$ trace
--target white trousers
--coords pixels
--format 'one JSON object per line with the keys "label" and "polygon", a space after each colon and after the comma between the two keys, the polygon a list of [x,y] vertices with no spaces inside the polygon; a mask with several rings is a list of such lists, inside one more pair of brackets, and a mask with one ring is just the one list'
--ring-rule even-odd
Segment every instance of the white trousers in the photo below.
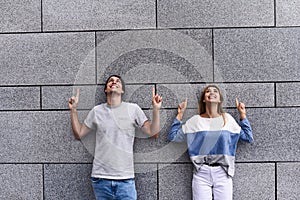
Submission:
{"label": "white trousers", "polygon": [[212,167],[205,165],[203,165],[199,171],[193,175],[192,187],[193,195],[193,200],[232,200],[232,192],[233,188],[232,183],[232,178],[229,176],[227,174],[221,166],[217,166]]}

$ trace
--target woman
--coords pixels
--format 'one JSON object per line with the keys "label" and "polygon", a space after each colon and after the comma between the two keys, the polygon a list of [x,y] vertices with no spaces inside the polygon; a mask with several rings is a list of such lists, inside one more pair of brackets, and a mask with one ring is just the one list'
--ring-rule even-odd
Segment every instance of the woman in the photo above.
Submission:
{"label": "woman", "polygon": [[194,200],[232,200],[232,178],[234,174],[234,168],[236,148],[239,139],[251,143],[253,142],[252,130],[249,122],[246,117],[246,112],[245,105],[236,99],[236,106],[240,115],[239,123],[237,123],[231,115],[223,111],[222,104],[224,100],[219,88],[214,85],[209,85],[202,91],[199,102],[199,114],[193,116],[184,124],[182,124],[182,118],[187,106],[187,99],[178,105],[178,113],[171,127],[168,137],[169,141],[181,142],[186,141],[188,145],[188,150],[190,158],[194,166],[195,171],[193,175],[192,188]]}

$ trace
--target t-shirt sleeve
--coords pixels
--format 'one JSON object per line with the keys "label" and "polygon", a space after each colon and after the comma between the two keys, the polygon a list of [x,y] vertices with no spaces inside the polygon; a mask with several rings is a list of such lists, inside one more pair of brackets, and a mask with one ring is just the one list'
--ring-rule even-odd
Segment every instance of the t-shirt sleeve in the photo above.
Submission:
{"label": "t-shirt sleeve", "polygon": [[135,105],[135,122],[137,126],[141,128],[145,122],[149,120],[142,109],[136,104]]}
{"label": "t-shirt sleeve", "polygon": [[89,128],[94,130],[96,129],[95,116],[95,111],[93,108],[88,114],[84,121],[84,124]]}

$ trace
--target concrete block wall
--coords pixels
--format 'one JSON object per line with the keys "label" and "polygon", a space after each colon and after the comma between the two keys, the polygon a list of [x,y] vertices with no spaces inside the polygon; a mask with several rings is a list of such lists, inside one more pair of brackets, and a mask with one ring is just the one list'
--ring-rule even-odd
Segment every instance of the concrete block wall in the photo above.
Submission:
{"label": "concrete block wall", "polygon": [[236,160],[236,174],[234,178],[234,200],[245,199],[289,200],[299,199],[300,155],[299,119],[300,115],[300,1],[276,0],[216,0],[212,1],[202,0],[72,0],[12,0],[0,2],[0,195],[0,199],[17,200],[67,199],[78,200],[87,200],[94,199],[89,179],[93,155],[93,133],[80,142],[73,138],[70,123],[67,101],[77,87],[81,88],[80,105],[80,118],[83,120],[89,109],[105,100],[103,85],[105,78],[112,73],[120,74],[127,81],[125,100],[137,103],[151,116],[151,87],[155,87],[158,93],[163,95],[164,100],[161,112],[161,133],[159,139],[149,139],[138,132],[135,144],[135,162],[138,199],[147,200],[191,199],[192,166],[187,157],[185,144],[175,144],[167,142],[167,131],[176,113],[177,104],[189,96],[189,108],[184,119],[187,119],[197,112],[197,96],[206,83],[217,83],[221,88],[226,98],[225,105],[226,111],[238,118],[237,112],[234,108],[234,98],[237,97],[246,104],[249,118],[254,131],[255,143],[251,145],[239,143]]}

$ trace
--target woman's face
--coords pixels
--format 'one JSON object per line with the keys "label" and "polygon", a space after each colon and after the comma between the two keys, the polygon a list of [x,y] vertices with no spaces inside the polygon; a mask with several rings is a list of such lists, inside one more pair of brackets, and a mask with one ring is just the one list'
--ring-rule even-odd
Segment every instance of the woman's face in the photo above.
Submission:
{"label": "woman's face", "polygon": [[204,98],[204,102],[207,103],[219,103],[221,102],[220,97],[220,93],[218,89],[214,87],[209,87],[203,92],[205,93]]}

